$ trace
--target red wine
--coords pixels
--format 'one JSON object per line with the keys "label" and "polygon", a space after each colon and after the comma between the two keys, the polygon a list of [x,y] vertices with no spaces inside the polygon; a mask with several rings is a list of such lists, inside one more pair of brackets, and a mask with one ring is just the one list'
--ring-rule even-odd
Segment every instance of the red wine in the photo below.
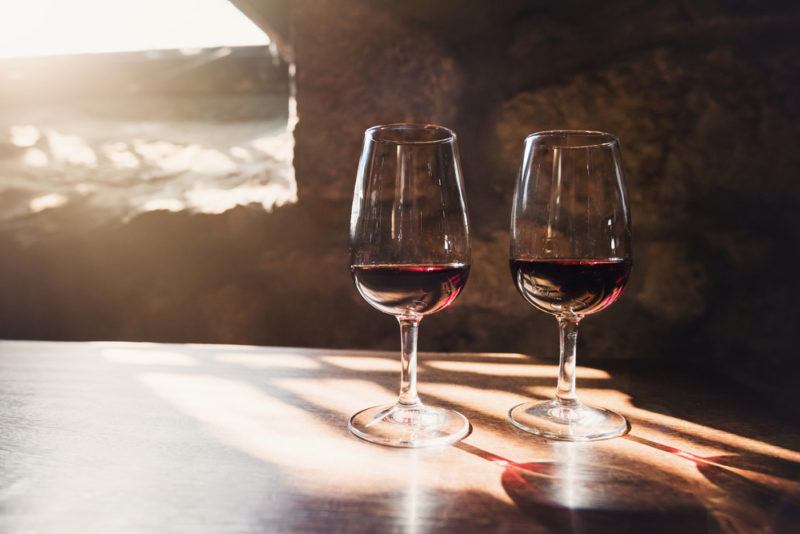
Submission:
{"label": "red wine", "polygon": [[537,308],[552,314],[571,313],[581,315],[596,313],[606,308],[620,296],[627,282],[631,267],[631,260],[624,259],[511,259],[510,264],[512,275],[519,291],[528,302]]}
{"label": "red wine", "polygon": [[469,273],[469,266],[462,264],[372,264],[350,266],[356,286],[362,297],[374,307],[385,313],[395,315],[426,315],[439,311],[452,303],[464,287]]}

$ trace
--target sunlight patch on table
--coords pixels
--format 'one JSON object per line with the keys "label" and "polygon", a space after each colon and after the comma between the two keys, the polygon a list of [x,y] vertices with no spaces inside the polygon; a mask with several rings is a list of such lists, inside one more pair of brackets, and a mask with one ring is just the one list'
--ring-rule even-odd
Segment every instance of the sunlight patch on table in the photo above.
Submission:
{"label": "sunlight patch on table", "polygon": [[[227,445],[267,462],[286,468],[285,474],[306,491],[320,493],[343,491],[367,493],[393,491],[407,486],[406,482],[408,451],[379,447],[359,441],[348,433],[344,418],[332,426],[309,411],[277,398],[241,381],[224,379],[209,375],[194,375],[167,373],[145,373],[138,376],[139,381],[179,411],[203,423],[216,438]],[[425,479],[420,484],[437,486],[440,478],[430,475],[432,470],[424,469]],[[330,385],[313,382],[312,389],[322,389]],[[435,458],[439,451],[432,451],[424,453]],[[460,481],[451,486],[460,487]]]}
{"label": "sunlight patch on table", "polygon": [[503,353],[481,352],[476,352],[472,353],[468,352],[462,353],[431,353],[421,352],[420,355],[424,356],[432,361],[446,361],[480,359],[493,358],[491,359],[514,360],[531,360],[531,357],[524,354],[516,353]]}
{"label": "sunlight patch on table", "polygon": [[310,403],[325,409],[337,412],[347,420],[354,413],[370,406],[385,404],[390,405],[396,401],[397,394],[394,390],[389,390],[371,381],[354,379],[287,379],[276,379],[273,384],[288,391]]}
{"label": "sunlight patch on table", "polygon": [[522,395],[503,390],[478,388],[459,384],[426,382],[420,385],[421,396],[431,396],[446,401],[456,406],[475,411],[487,416],[501,419],[505,421],[508,410],[515,405],[530,400]]}
{"label": "sunlight patch on table", "polygon": [[322,361],[331,365],[345,369],[358,371],[371,372],[400,372],[400,366],[399,355],[396,360],[392,359],[364,356],[325,356],[318,358]]}
{"label": "sunlight patch on table", "polygon": [[[440,361],[425,361],[424,365],[437,369],[450,372],[468,372],[493,376],[524,377],[538,378],[543,377],[556,377],[558,372],[557,366],[551,365],[490,363],[486,362],[467,362],[438,360]],[[578,366],[577,371],[577,377],[581,379],[611,379],[609,372],[598,369]]]}
{"label": "sunlight patch on table", "polygon": [[193,366],[197,365],[196,359],[187,354],[175,351],[122,349],[112,348],[110,349],[103,349],[101,353],[104,358],[110,362],[114,363],[132,365],[153,365],[176,366]]}
{"label": "sunlight patch on table", "polygon": [[221,363],[225,363],[234,364],[256,369],[272,369],[279,368],[302,369],[312,370],[321,368],[321,364],[313,358],[297,354],[283,353],[275,353],[271,352],[258,354],[246,353],[223,353],[215,356],[215,360]]}

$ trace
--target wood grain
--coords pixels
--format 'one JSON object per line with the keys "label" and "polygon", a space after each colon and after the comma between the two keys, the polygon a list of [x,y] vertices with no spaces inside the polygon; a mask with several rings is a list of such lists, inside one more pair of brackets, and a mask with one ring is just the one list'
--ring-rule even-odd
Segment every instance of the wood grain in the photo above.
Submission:
{"label": "wood grain", "polygon": [[518,431],[505,421],[508,408],[525,399],[551,395],[556,370],[552,362],[515,354],[422,354],[419,365],[423,400],[454,407],[471,419],[472,433],[455,447],[403,451],[364,443],[348,433],[345,422],[354,410],[394,399],[400,367],[395,353],[230,346],[123,343],[0,342],[0,532],[248,532],[538,532],[561,531],[622,532],[787,532],[800,523],[800,440],[796,425],[740,392],[692,381],[691,375],[673,371],[602,367],[581,368],[578,377],[583,400],[622,411],[634,425],[629,437],[597,443],[551,443]]}

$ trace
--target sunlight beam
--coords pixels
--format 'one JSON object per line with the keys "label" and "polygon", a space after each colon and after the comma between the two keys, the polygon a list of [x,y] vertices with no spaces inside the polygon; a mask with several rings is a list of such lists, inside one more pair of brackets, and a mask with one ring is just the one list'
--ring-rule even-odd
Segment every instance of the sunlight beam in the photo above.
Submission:
{"label": "sunlight beam", "polygon": [[0,5],[0,57],[18,57],[172,49],[193,49],[226,46],[263,46],[271,43],[266,34],[227,0],[68,0],[26,0],[17,2],[5,2]]}

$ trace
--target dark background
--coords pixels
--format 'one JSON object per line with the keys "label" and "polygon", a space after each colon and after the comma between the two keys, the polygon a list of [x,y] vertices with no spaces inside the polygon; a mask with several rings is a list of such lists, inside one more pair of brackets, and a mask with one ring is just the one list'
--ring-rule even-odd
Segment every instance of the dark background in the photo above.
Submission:
{"label": "dark background", "polygon": [[[249,0],[233,2],[266,29],[282,54],[278,62],[267,54],[236,54],[144,88],[130,81],[149,78],[145,67],[121,66],[114,58],[92,70],[120,83],[97,87],[87,76],[47,74],[75,92],[34,92],[21,87],[0,90],[0,111],[39,106],[54,99],[94,113],[134,113],[138,118],[231,120],[286,120],[290,93],[296,97],[294,168],[299,200],[267,211],[259,206],[240,206],[221,214],[155,211],[128,216],[98,216],[90,205],[75,204],[0,223],[0,334],[3,338],[209,342],[391,349],[398,345],[395,320],[371,309],[354,290],[347,271],[347,229],[354,176],[364,128],[375,124],[408,121],[435,122],[458,132],[473,234],[473,267],[467,288],[454,307],[423,322],[420,344],[423,350],[519,352],[541,355],[556,354],[556,321],[528,307],[516,293],[507,269],[509,210],[523,138],[532,131],[554,128],[599,129],[621,138],[634,224],[634,271],[624,297],[612,308],[583,322],[579,358],[679,363],[733,378],[745,386],[790,400],[799,377],[796,250],[798,243],[800,104],[798,97],[800,7],[794,2],[483,2],[471,1]],[[116,95],[106,107],[98,103],[98,95]],[[10,197],[0,195],[0,210]]]}

